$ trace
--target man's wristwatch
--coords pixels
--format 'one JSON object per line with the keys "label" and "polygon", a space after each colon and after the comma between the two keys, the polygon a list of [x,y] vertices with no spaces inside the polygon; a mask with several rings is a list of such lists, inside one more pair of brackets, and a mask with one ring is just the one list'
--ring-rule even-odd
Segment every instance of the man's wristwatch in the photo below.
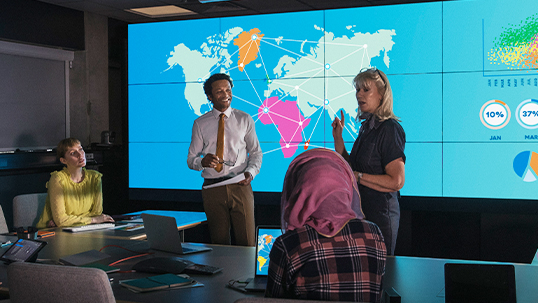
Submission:
{"label": "man's wristwatch", "polygon": [[357,172],[357,174],[358,178],[357,183],[360,183],[360,179],[362,179],[363,175],[363,173],[361,172]]}

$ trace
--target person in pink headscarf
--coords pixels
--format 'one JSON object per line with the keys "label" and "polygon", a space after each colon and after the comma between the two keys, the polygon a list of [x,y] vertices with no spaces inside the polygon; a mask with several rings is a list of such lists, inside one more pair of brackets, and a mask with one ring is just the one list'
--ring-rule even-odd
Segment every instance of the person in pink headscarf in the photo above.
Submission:
{"label": "person in pink headscarf", "polygon": [[281,223],[284,234],[275,240],[270,255],[267,286],[265,296],[270,297],[340,301],[379,302],[381,298],[381,282],[385,271],[386,249],[383,237],[377,225],[364,219],[360,204],[360,197],[354,175],[348,163],[336,152],[326,149],[314,149],[305,152],[295,158],[291,163],[285,176],[281,202]]}

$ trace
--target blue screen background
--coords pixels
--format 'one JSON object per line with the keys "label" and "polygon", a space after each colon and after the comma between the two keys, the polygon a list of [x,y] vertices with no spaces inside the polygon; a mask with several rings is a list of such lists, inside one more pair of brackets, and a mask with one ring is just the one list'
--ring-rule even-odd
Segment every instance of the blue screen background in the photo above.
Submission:
{"label": "blue screen background", "polygon": [[[351,81],[362,67],[374,66],[388,74],[394,95],[394,109],[406,133],[406,182],[400,194],[409,196],[517,199],[535,199],[538,182],[538,163],[530,157],[525,169],[526,180],[514,171],[514,160],[521,152],[538,152],[538,62],[530,59],[538,57],[538,31],[534,37],[524,30],[538,28],[538,17],[532,0],[475,0],[383,6],[129,25],[129,188],[199,190],[203,181],[199,172],[188,169],[186,161],[193,121],[212,108],[202,89],[202,82],[214,72],[228,72],[234,81],[232,107],[245,111],[253,117],[263,153],[262,169],[252,183],[254,191],[280,192],[287,167],[293,158],[305,150],[305,145],[334,149],[330,123],[343,109],[346,119],[344,138],[349,152],[357,136],[360,124],[355,122],[357,106]],[[281,124],[268,123],[260,112],[265,100],[276,96],[280,102],[295,102],[294,112],[271,108],[270,113],[290,120]],[[240,66],[247,49],[252,60]],[[309,122],[301,128],[295,122],[300,118]],[[164,153],[171,158],[155,156]]]}

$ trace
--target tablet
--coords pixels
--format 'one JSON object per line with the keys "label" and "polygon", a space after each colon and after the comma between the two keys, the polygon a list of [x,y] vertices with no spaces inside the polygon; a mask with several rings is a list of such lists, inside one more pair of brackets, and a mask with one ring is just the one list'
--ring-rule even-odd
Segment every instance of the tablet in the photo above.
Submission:
{"label": "tablet", "polygon": [[38,252],[48,243],[42,241],[23,239],[19,239],[0,257],[0,261],[8,263],[17,262],[36,262]]}

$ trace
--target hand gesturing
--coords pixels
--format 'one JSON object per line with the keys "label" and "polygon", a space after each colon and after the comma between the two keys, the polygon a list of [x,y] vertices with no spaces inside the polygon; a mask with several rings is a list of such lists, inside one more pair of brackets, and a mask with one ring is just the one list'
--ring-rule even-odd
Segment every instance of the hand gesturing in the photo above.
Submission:
{"label": "hand gesturing", "polygon": [[342,135],[344,126],[345,126],[345,117],[343,113],[343,110],[340,111],[341,116],[341,120],[337,117],[336,116],[332,123],[333,132],[332,130],[333,137],[335,144],[335,151],[341,154],[344,152],[345,148],[343,139]]}

